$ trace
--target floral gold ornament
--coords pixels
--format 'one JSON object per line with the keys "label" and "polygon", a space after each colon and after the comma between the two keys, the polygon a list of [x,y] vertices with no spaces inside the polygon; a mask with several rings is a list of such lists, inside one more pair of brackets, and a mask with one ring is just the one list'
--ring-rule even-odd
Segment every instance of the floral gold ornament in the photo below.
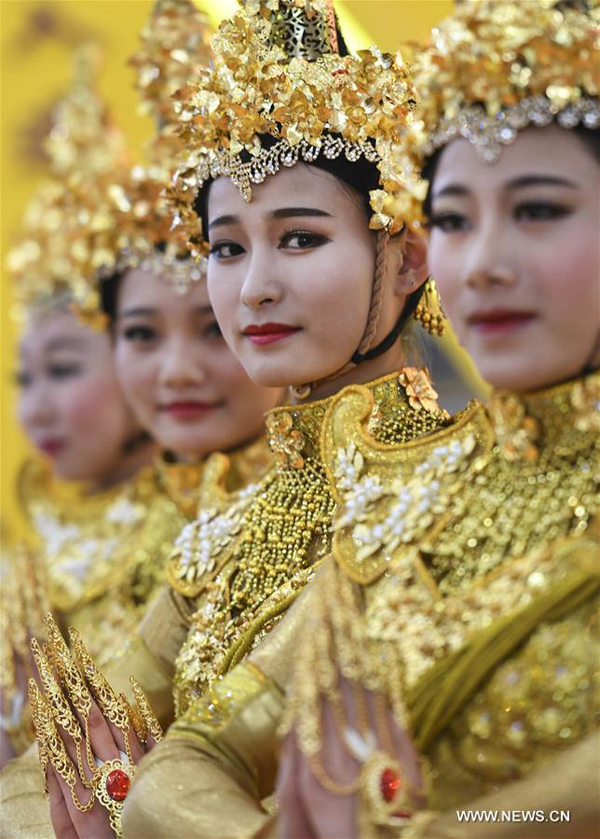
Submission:
{"label": "floral gold ornament", "polygon": [[269,444],[274,455],[276,462],[283,466],[288,465],[295,469],[301,469],[304,464],[304,459],[301,454],[305,445],[305,441],[300,431],[293,427],[293,420],[289,413],[271,414],[267,417],[266,424],[269,437]]}
{"label": "floral gold ornament", "polygon": [[[252,197],[252,188],[282,168],[316,160],[320,155],[332,159],[342,156],[351,162],[363,158],[378,165],[381,187],[373,192],[371,228],[395,233],[405,225],[420,221],[420,205],[425,189],[405,152],[404,140],[416,106],[416,94],[409,72],[400,57],[382,53],[374,47],[351,56],[340,57],[331,38],[331,7],[329,3],[287,0],[246,3],[245,9],[222,23],[213,39],[214,67],[202,69],[198,79],[179,92],[179,135],[185,150],[179,159],[171,197],[174,203],[175,222],[196,253],[205,251],[204,234],[192,203],[205,180],[222,175],[230,178],[248,202]],[[310,61],[306,59],[307,26],[311,33]],[[273,140],[268,147],[260,143],[265,134]]]}
{"label": "floral gold ornament", "polygon": [[438,395],[432,385],[431,380],[427,371],[423,369],[412,367],[404,367],[399,376],[399,382],[405,389],[410,405],[417,410],[423,409],[432,413],[439,412],[440,409],[437,401]]}
{"label": "floral gold ornament", "polygon": [[539,422],[533,417],[527,415],[524,403],[516,395],[499,393],[492,396],[489,407],[496,428],[500,449],[504,457],[509,461],[516,461],[520,460],[533,461],[537,459],[539,452],[537,444],[541,431]]}
{"label": "floral gold ornament", "polygon": [[598,38],[599,9],[596,0],[589,3],[566,3],[561,0],[540,0],[532,4],[519,0],[471,0],[462,4],[434,30],[428,47],[417,50],[414,64],[415,82],[421,95],[419,121],[412,135],[418,157],[428,156],[455,138],[466,138],[485,162],[493,163],[498,159],[503,145],[514,143],[519,131],[529,126],[544,126],[555,120],[564,128],[580,125],[593,129],[600,126]]}

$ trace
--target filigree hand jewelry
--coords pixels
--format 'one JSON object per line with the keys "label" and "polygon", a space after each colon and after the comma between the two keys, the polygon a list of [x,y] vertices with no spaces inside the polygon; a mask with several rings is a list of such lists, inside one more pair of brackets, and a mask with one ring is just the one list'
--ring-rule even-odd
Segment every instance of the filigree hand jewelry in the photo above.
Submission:
{"label": "filigree hand jewelry", "polygon": [[[73,822],[90,812],[97,800],[109,817],[104,829],[113,831],[117,836],[121,836],[121,812],[134,776],[136,763],[147,749],[162,738],[162,730],[141,687],[132,679],[135,705],[130,704],[125,695],[116,693],[92,659],[76,629],[69,628],[70,650],[52,617],[48,614],[44,621],[49,640],[42,648],[35,638],[31,646],[40,679],[40,686],[32,678],[28,686],[41,766],[45,776],[50,765],[69,790],[75,811],[66,802]],[[89,834],[92,826],[78,823],[76,827],[79,835]]]}

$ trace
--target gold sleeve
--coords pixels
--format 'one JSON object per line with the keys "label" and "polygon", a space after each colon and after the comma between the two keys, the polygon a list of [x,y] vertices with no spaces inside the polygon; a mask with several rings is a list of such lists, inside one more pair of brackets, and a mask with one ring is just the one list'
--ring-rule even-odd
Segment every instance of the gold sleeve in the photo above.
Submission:
{"label": "gold sleeve", "polygon": [[0,775],[0,836],[4,839],[53,839],[54,833],[51,824],[49,810],[44,793],[44,784],[37,752],[37,744],[33,743],[25,753],[5,766]]}
{"label": "gold sleeve", "polygon": [[[500,791],[467,803],[459,809],[440,814],[425,811],[416,816],[413,823],[400,833],[401,839],[416,839],[421,836],[430,839],[538,839],[590,839],[599,835],[600,821],[600,801],[598,782],[600,778],[600,742],[598,732],[594,732],[579,743],[571,747],[557,758],[522,780],[503,787]],[[495,820],[478,821],[458,819],[463,812],[494,814]]]}
{"label": "gold sleeve", "polygon": [[125,839],[162,837],[168,829],[169,835],[190,837],[266,837],[275,829],[271,811],[262,803],[274,790],[279,750],[279,730],[283,709],[283,687],[287,682],[298,635],[298,628],[312,607],[309,588],[299,598],[279,625],[273,629],[247,660],[216,681],[206,695],[195,703],[170,729],[164,741],[154,748],[141,764],[124,809],[123,826]]}
{"label": "gold sleeve", "polygon": [[263,830],[271,817],[260,801],[273,790],[277,768],[278,740],[277,731],[284,701],[280,689],[254,665],[245,662],[216,682],[201,702],[197,702],[171,728],[166,738],[142,761],[123,812],[123,830],[125,838],[142,837],[149,839],[166,835],[193,837],[250,837]]}
{"label": "gold sleeve", "polygon": [[123,692],[131,700],[132,696],[130,676],[134,676],[146,694],[159,721],[164,729],[173,721],[172,685],[175,659],[187,635],[191,608],[183,598],[165,585],[150,605],[134,636],[104,670],[106,678],[117,692]]}

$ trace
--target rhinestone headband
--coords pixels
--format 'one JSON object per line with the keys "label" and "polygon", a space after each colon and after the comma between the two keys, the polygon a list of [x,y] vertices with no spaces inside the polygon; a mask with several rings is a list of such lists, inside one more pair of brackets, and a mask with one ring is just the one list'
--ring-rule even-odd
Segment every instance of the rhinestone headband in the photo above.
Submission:
{"label": "rhinestone headband", "polygon": [[597,129],[600,125],[600,103],[598,99],[586,98],[569,105],[563,110],[558,110],[550,100],[543,96],[527,97],[517,105],[489,117],[481,106],[474,106],[464,109],[455,118],[443,120],[424,147],[424,154],[428,156],[454,139],[461,138],[467,139],[473,146],[482,160],[488,163],[494,163],[499,159],[502,147],[511,144],[516,140],[519,131],[529,126],[544,127],[555,120],[562,128],[571,128],[582,125],[590,129]]}

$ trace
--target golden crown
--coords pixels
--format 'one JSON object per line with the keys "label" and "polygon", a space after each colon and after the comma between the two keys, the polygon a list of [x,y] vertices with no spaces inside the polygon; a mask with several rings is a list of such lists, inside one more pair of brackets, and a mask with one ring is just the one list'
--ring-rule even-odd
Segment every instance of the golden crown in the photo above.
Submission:
{"label": "golden crown", "polygon": [[211,58],[209,42],[210,32],[208,18],[191,0],[157,0],[149,20],[140,33],[141,46],[130,60],[130,64],[136,68],[137,74],[136,86],[141,96],[143,111],[150,114],[160,122],[171,121],[174,117],[172,95],[186,84],[201,67],[208,65]]}
{"label": "golden crown", "polygon": [[[171,196],[174,203],[175,225],[197,254],[205,248],[200,221],[191,205],[205,180],[222,175],[230,177],[246,200],[251,201],[253,185],[263,182],[267,176],[301,161],[311,163],[320,155],[333,159],[343,155],[351,162],[362,157],[378,165],[381,188],[371,193],[371,228],[393,232],[419,219],[423,188],[405,151],[405,133],[412,120],[417,99],[410,75],[401,58],[381,53],[375,46],[354,56],[340,56],[332,4],[321,0],[247,0],[244,9],[222,24],[213,39],[214,66],[201,70],[198,80],[178,92],[180,135],[185,151],[179,160]],[[260,143],[263,135],[270,135],[275,143],[267,149]]]}
{"label": "golden crown", "polygon": [[598,33],[598,0],[538,0],[534,3],[503,0],[469,0],[458,5],[455,12],[434,29],[429,46],[417,52],[414,63],[415,83],[421,95],[415,147],[419,156],[431,154],[454,138],[463,137],[470,141],[482,158],[490,163],[498,159],[502,146],[512,143],[520,130],[530,125],[543,127],[555,119],[561,126],[569,128],[581,124],[591,128],[600,127]]}
{"label": "golden crown", "polygon": [[101,52],[96,44],[86,43],[75,51],[73,80],[70,89],[52,108],[51,116],[52,128],[43,144],[49,157],[52,174],[61,177],[69,177],[75,171],[88,174],[110,171],[113,167],[127,161],[129,154],[125,138],[112,121],[105,103],[98,93],[97,87],[99,72],[102,60]]}
{"label": "golden crown", "polygon": [[68,183],[49,181],[41,186],[27,209],[21,242],[9,252],[7,263],[13,280],[18,307],[16,314],[22,317],[39,306],[61,299],[67,300],[89,325],[104,326],[104,320],[101,316],[99,288],[101,281],[114,273],[137,267],[165,278],[178,293],[186,293],[193,283],[201,279],[204,266],[189,259],[189,253],[178,248],[170,231],[171,219],[165,196],[165,182],[150,175],[144,167],[136,166],[103,176],[70,178]]}
{"label": "golden crown", "polygon": [[45,143],[50,159],[52,180],[42,181],[26,209],[19,243],[8,254],[7,265],[13,284],[16,303],[14,314],[20,321],[33,309],[60,298],[89,303],[91,276],[112,246],[111,238],[115,235],[105,209],[108,199],[107,184],[126,171],[130,161],[124,137],[111,121],[104,103],[97,92],[99,53],[96,46],[89,44],[76,51],[74,79],[70,90],[53,108],[51,129]]}

